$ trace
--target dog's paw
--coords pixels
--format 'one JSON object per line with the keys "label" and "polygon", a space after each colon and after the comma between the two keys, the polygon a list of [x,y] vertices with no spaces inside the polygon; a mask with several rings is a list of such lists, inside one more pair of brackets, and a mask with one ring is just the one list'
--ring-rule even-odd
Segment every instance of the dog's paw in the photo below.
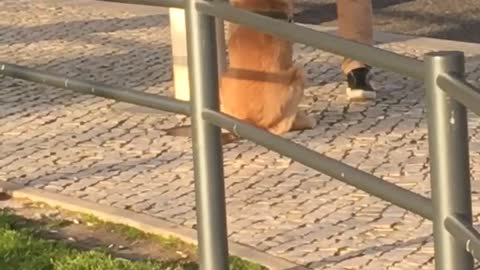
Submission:
{"label": "dog's paw", "polygon": [[306,116],[306,120],[305,118],[307,128],[311,128],[310,129],[314,128],[317,124],[317,123],[316,119],[310,116]]}
{"label": "dog's paw", "polygon": [[298,130],[311,129],[315,127],[317,123],[316,119],[314,117],[305,115],[305,112],[298,112],[296,116],[295,120],[292,127],[293,130]]}

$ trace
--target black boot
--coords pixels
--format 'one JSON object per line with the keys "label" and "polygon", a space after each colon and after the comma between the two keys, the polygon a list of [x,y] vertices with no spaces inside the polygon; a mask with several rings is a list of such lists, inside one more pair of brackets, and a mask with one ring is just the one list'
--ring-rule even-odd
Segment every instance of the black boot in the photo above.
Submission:
{"label": "black boot", "polygon": [[350,71],[347,75],[348,88],[346,93],[349,100],[372,100],[376,98],[376,94],[374,90],[370,85],[368,76],[370,69],[367,67],[361,67]]}

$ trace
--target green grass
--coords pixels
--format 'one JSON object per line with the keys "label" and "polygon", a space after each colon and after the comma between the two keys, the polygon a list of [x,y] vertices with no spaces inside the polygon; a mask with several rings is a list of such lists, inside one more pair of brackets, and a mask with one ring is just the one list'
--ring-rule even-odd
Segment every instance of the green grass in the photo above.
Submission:
{"label": "green grass", "polygon": [[[183,249],[194,250],[197,248],[194,245],[186,243],[179,239],[174,237],[165,237],[158,235],[149,234],[135,228],[130,227],[125,225],[112,223],[110,222],[105,222],[91,215],[82,215],[82,220],[91,224],[94,226],[101,226],[111,231],[119,233],[127,237],[132,240],[139,239],[148,239],[153,240],[159,243],[163,246],[170,248],[177,249]],[[253,263],[247,261],[235,256],[230,256],[229,260],[230,262],[230,269],[235,270],[265,270],[266,268],[260,265]]]}
{"label": "green grass", "polygon": [[173,261],[169,262],[132,262],[124,259],[114,258],[100,250],[82,251],[77,250],[59,242],[48,241],[35,236],[35,234],[32,228],[13,229],[11,225],[18,218],[4,212],[0,212],[0,269],[5,270],[112,270],[163,270],[198,269],[194,263],[186,263]]}
{"label": "green grass", "polygon": [[122,235],[131,240],[144,239],[152,240],[158,243],[167,248],[176,249],[180,249],[189,250],[195,253],[195,245],[187,243],[177,238],[173,237],[166,237],[159,235],[149,234],[135,228],[121,224],[112,223],[103,221],[92,215],[81,214],[81,220],[95,227],[102,227],[108,231],[114,232]]}
{"label": "green grass", "polygon": [[[0,210],[0,269],[3,270],[193,270],[199,268],[195,262],[173,261],[160,262],[142,261],[131,261],[119,258],[115,258],[101,250],[80,251],[60,242],[46,240],[39,237],[34,226],[26,226],[19,228],[13,226],[19,218],[12,214]],[[88,217],[87,220],[95,226],[105,226],[110,230],[122,233],[131,239],[147,238],[151,239],[152,235],[147,234],[133,228],[127,226],[103,222],[93,217]],[[248,262],[237,257],[230,257],[230,270],[259,270],[266,269],[258,265]],[[172,248],[181,247],[186,247],[193,248],[195,247],[174,238],[166,238],[159,236],[154,236],[155,240],[162,244]],[[53,227],[61,224],[53,224]]]}

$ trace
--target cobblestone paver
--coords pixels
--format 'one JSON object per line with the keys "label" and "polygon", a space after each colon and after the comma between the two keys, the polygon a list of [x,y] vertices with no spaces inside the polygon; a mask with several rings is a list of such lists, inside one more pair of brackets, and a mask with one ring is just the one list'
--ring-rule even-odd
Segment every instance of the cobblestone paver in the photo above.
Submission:
{"label": "cobblestone paver", "polygon": [[[163,130],[189,120],[166,113],[133,113],[120,109],[115,102],[9,78],[0,77],[0,180],[28,185],[138,212],[169,220],[188,227],[195,227],[195,221],[191,143],[189,139],[166,136]],[[298,164],[285,157],[249,142],[242,141],[225,147],[225,165],[227,193],[229,234],[231,239],[277,256],[317,269],[433,269],[433,249],[430,222]],[[137,15],[125,12],[53,5],[45,1],[0,1],[0,60],[6,61],[148,92],[170,95],[171,70],[168,17],[164,15]],[[305,65],[309,82],[305,104],[318,121],[318,126],[313,130],[287,135],[295,141],[411,190],[429,196],[429,171],[422,83],[388,72],[375,69],[374,82],[379,91],[376,103],[349,104],[344,97],[345,84],[338,68],[340,57],[299,45],[297,49],[297,61]],[[480,183],[480,118],[470,115],[470,128],[474,213],[480,213],[479,187]],[[420,57],[425,52],[396,42],[378,46],[399,53]],[[480,77],[480,60],[471,55],[468,66],[469,79],[476,82]]]}

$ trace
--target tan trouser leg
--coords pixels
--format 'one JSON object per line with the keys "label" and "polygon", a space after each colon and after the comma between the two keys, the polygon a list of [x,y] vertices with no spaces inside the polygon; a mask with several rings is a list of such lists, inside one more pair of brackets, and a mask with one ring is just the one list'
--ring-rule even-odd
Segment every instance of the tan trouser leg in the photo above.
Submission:
{"label": "tan trouser leg", "polygon": [[[370,45],[373,45],[373,21],[372,0],[337,0],[337,8],[338,20],[339,34],[344,38]],[[345,58],[341,66],[342,71],[346,74],[354,69],[366,66],[362,63],[351,59]]]}

